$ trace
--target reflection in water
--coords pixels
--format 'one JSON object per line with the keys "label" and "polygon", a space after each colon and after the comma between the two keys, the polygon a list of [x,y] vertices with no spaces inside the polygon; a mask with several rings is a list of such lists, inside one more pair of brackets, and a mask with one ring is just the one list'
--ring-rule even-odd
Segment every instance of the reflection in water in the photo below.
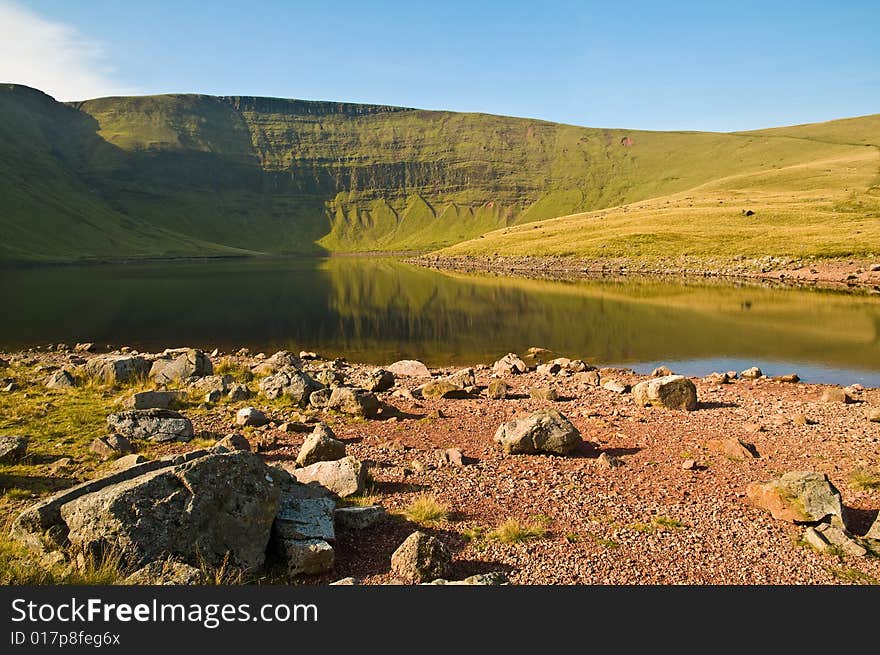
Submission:
{"label": "reflection in water", "polygon": [[93,341],[153,349],[189,344],[227,349],[232,347],[312,349],[361,361],[384,362],[404,357],[420,358],[431,364],[491,362],[498,355],[537,346],[600,363],[636,364],[680,362],[679,371],[701,374],[741,362],[762,364],[773,373],[806,368],[820,379],[880,383],[880,302],[872,298],[826,292],[639,280],[562,282],[437,273],[389,259],[340,257],[325,260],[309,259],[223,261],[0,270],[5,319],[0,323],[0,346],[7,348],[53,342]]}

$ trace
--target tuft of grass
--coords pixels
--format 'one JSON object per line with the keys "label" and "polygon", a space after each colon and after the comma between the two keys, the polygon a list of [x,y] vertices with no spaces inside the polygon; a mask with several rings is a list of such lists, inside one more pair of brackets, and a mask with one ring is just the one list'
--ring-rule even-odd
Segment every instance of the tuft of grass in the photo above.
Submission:
{"label": "tuft of grass", "polygon": [[828,571],[836,578],[842,581],[853,584],[864,585],[880,585],[880,581],[870,575],[849,567],[828,567]]}
{"label": "tuft of grass", "polygon": [[232,376],[235,381],[241,383],[247,383],[254,379],[252,371],[246,366],[235,361],[228,357],[224,357],[218,362],[214,364],[214,373],[221,376],[226,375]]}
{"label": "tuft of grass", "polygon": [[439,501],[435,496],[428,494],[419,494],[412,501],[403,511],[404,516],[410,521],[421,524],[429,524],[439,522],[447,519],[449,515],[449,510],[448,506]]}
{"label": "tuft of grass", "polygon": [[683,522],[673,518],[665,516],[657,516],[653,522],[655,526],[661,529],[667,529],[669,530],[687,527]]}
{"label": "tuft of grass", "polygon": [[521,522],[515,518],[509,518],[488,534],[488,538],[505,543],[511,544],[524,542],[543,538],[547,536],[547,530],[545,526],[539,522]]}
{"label": "tuft of grass", "polygon": [[866,491],[880,489],[880,472],[862,468],[854,471],[848,478],[849,486],[855,490]]}

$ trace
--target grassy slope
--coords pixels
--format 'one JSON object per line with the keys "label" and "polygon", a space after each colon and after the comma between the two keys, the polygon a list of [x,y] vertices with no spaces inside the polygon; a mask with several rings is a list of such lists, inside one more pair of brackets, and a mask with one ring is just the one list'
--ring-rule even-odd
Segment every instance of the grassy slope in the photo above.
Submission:
{"label": "grassy slope", "polygon": [[[794,227],[802,251],[830,255],[847,249],[842,239],[827,241],[827,228],[840,220],[851,222],[869,245],[877,242],[868,222],[875,207],[871,196],[840,193],[842,181],[863,190],[877,171],[875,148],[844,144],[876,142],[878,117],[741,134],[629,131],[582,128],[527,119],[373,106],[258,98],[178,95],[98,99],[66,106],[26,87],[0,86],[0,219],[9,237],[0,248],[0,259],[61,259],[253,252],[286,253],[374,250],[430,250],[466,241],[449,252],[463,253],[626,255],[714,251],[718,245],[737,251],[776,249],[773,226]],[[762,211],[759,221],[742,221],[730,203],[748,200]],[[516,225],[591,210],[603,210],[520,229]]]}
{"label": "grassy slope", "polygon": [[[769,152],[779,153],[778,164],[771,169],[729,173],[716,169],[716,178],[689,190],[607,210],[570,215],[532,225],[500,230],[441,251],[443,255],[574,256],[589,258],[616,257],[662,258],[679,256],[728,258],[739,256],[872,256],[880,251],[880,149],[880,115],[831,122],[728,135],[730,139],[760,139]],[[744,208],[757,212],[752,217],[742,216]]]}

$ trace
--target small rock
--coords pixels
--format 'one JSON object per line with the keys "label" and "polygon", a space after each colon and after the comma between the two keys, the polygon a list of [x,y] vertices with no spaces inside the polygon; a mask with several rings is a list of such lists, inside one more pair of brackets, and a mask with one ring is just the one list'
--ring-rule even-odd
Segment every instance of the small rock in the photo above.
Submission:
{"label": "small rock", "polygon": [[27,453],[29,438],[25,436],[0,436],[0,463],[11,464],[19,461],[25,457]]}
{"label": "small rock", "polygon": [[651,406],[690,411],[694,410],[698,407],[696,388],[692,380],[680,375],[672,375],[641,382],[633,388],[633,398],[636,404],[643,406]]}
{"label": "small rock", "polygon": [[237,383],[231,386],[227,394],[228,400],[235,402],[249,399],[253,394],[245,384]]}
{"label": "small rock", "polygon": [[251,444],[245,436],[239,433],[230,433],[218,441],[216,445],[221,446],[230,451],[251,451]]}
{"label": "small rock", "polygon": [[235,421],[238,426],[252,426],[257,427],[265,425],[268,423],[268,419],[263,412],[253,407],[245,407],[237,411]]}
{"label": "small rock", "polygon": [[77,385],[73,376],[69,372],[62,369],[53,373],[46,379],[45,384],[46,387],[52,389],[71,388]]}
{"label": "small rock", "polygon": [[4,387],[3,386],[3,391],[8,393],[16,391],[20,389],[19,385],[14,381],[9,383]]}
{"label": "small rock", "polygon": [[685,459],[682,464],[682,469],[687,470],[696,470],[697,464],[695,460],[691,459]]}
{"label": "small rock", "polygon": [[528,369],[525,363],[515,353],[509,353],[494,363],[492,369],[495,374],[500,376],[502,375],[521,374],[526,373]]}
{"label": "small rock", "polygon": [[827,388],[822,394],[820,402],[829,403],[841,403],[848,404],[854,402],[852,397],[844,389],[837,387]]}
{"label": "small rock", "polygon": [[423,532],[418,531],[411,534],[394,552],[391,557],[391,571],[406,582],[411,583],[427,582],[444,577],[451,561],[451,555],[445,544],[438,539]]}
{"label": "small rock", "polygon": [[441,452],[439,459],[441,466],[461,467],[465,465],[465,458],[461,451],[457,448],[450,448]]}
{"label": "small rock", "polygon": [[147,461],[145,457],[139,454],[130,454],[117,458],[112,464],[112,468],[115,470],[123,470]]}
{"label": "small rock", "polygon": [[612,378],[613,379],[608,379],[601,384],[602,388],[609,391],[620,394],[624,394],[630,392],[630,385],[621,382],[617,380]]}
{"label": "small rock", "polygon": [[336,387],[332,391],[326,405],[327,409],[335,410],[346,414],[371,418],[377,415],[381,406],[377,397],[371,392],[365,390],[348,387]]}
{"label": "small rock", "polygon": [[597,465],[610,470],[618,467],[623,466],[623,461],[618,457],[605,452],[602,452],[595,461]]}
{"label": "small rock", "polygon": [[554,387],[546,387],[530,388],[529,394],[531,398],[538,400],[549,401],[554,402],[560,399]]}
{"label": "small rock", "polygon": [[791,419],[794,424],[799,425],[816,425],[818,421],[808,418],[805,414],[800,413],[792,415]]}
{"label": "small rock", "polygon": [[501,425],[495,433],[493,440],[500,445],[506,454],[526,454],[549,453],[566,455],[574,451],[582,442],[581,434],[564,415],[555,410],[535,412],[524,418],[516,419]]}
{"label": "small rock", "polygon": [[411,377],[431,377],[429,369],[421,362],[417,360],[400,360],[387,367],[387,370],[396,376]]}
{"label": "small rock", "polygon": [[299,356],[302,360],[315,360],[319,359],[318,354],[312,351],[300,351]]}
{"label": "small rock", "polygon": [[562,366],[558,363],[554,362],[538,365],[536,371],[540,375],[549,376],[558,374],[562,370]]}
{"label": "small rock", "polygon": [[330,583],[329,582],[330,586],[347,586],[360,585],[360,581],[353,577],[346,577]]}
{"label": "small rock", "polygon": [[212,389],[206,393],[204,399],[204,403],[209,404],[214,404],[220,401],[222,397],[222,392],[217,389]]}
{"label": "small rock", "polygon": [[758,367],[752,367],[741,372],[740,375],[743,379],[750,379],[752,380],[757,379],[763,376],[762,370]]}
{"label": "small rock", "polygon": [[506,382],[500,379],[495,379],[490,382],[487,389],[487,397],[491,399],[504,399],[508,396],[510,388]]}
{"label": "small rock", "polygon": [[661,366],[654,369],[651,374],[652,377],[663,377],[670,376],[674,374],[667,366]]}
{"label": "small rock", "polygon": [[871,422],[880,423],[880,408],[870,408],[866,411],[866,415],[867,419]]}
{"label": "small rock", "polygon": [[422,386],[421,391],[423,397],[430,399],[447,399],[466,398],[468,393],[463,386],[449,379],[441,378],[429,382]]}
{"label": "small rock", "polygon": [[710,440],[706,442],[706,447],[710,450],[717,452],[736,460],[745,460],[759,457],[759,453],[753,444],[747,443],[735,438],[729,438],[721,440]]}
{"label": "small rock", "polygon": [[203,585],[207,583],[207,577],[200,569],[182,562],[163,560],[157,560],[150,563],[132,573],[124,579],[123,584],[128,585],[159,585],[164,586],[189,585]]}
{"label": "small rock", "polygon": [[280,542],[276,549],[277,554],[284,563],[289,576],[310,575],[318,575],[332,570],[335,556],[332,546],[323,539],[288,539]]}
{"label": "small rock", "polygon": [[363,464],[352,456],[347,456],[338,460],[332,461],[321,461],[306,467],[290,471],[297,480],[304,484],[316,484],[325,488],[340,497],[345,497],[357,494],[363,493],[366,485],[366,469]]}
{"label": "small rock", "polygon": [[111,434],[106,436],[97,438],[92,441],[89,448],[91,452],[95,453],[103,460],[114,458],[119,456],[133,453],[134,449],[131,443],[126,437],[116,434]]}
{"label": "small rock", "polygon": [[784,383],[798,383],[800,380],[799,376],[795,373],[791,373],[791,374],[776,376],[773,379],[776,381]]}
{"label": "small rock", "polygon": [[390,371],[381,368],[372,371],[369,378],[369,382],[367,386],[368,390],[374,392],[382,392],[390,390],[395,384],[395,375]]}
{"label": "small rock", "polygon": [[459,581],[451,581],[441,578],[428,583],[421,583],[425,585],[452,586],[496,586],[509,585],[509,581],[506,575],[501,572],[489,572],[491,573],[476,574]]}
{"label": "small rock", "polygon": [[845,530],[840,527],[826,523],[816,526],[816,531],[829,543],[838,548],[848,555],[859,557],[867,555],[867,550],[852,538]]}
{"label": "small rock", "polygon": [[322,461],[336,461],[346,456],[346,445],[337,438],[331,429],[323,423],[318,423],[312,433],[306,438],[299,451],[296,461],[299,466],[304,467]]}
{"label": "small rock", "polygon": [[88,342],[81,343],[76,343],[74,350],[78,352],[91,352],[94,348],[94,343]]}
{"label": "small rock", "polygon": [[580,372],[575,374],[574,379],[576,382],[596,387],[600,386],[601,381],[601,377],[599,372],[595,370],[590,370],[588,371]]}
{"label": "small rock", "polygon": [[727,373],[714,372],[703,379],[703,381],[712,384],[720,385],[723,384],[729,384],[731,380],[730,379]]}
{"label": "small rock", "polygon": [[369,506],[358,506],[337,508],[334,513],[335,527],[341,531],[347,530],[352,531],[366,529],[382,521],[387,515],[383,507],[379,505],[373,505]]}
{"label": "small rock", "polygon": [[126,402],[126,406],[136,409],[168,409],[174,402],[184,402],[186,398],[186,393],[181,391],[146,391],[133,394]]}
{"label": "small rock", "polygon": [[157,442],[162,442],[175,440],[184,442],[192,439],[194,433],[191,421],[174,410],[148,409],[146,410],[131,410],[109,415],[107,421],[109,431],[133,439],[144,439]]}

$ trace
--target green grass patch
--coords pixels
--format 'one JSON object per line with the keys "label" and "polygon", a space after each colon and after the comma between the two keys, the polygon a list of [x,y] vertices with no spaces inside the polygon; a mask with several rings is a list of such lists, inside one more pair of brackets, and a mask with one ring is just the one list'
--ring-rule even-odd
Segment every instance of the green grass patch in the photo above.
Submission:
{"label": "green grass patch", "polygon": [[523,522],[513,518],[509,518],[489,533],[487,538],[509,544],[525,542],[545,538],[548,533],[545,524],[538,521],[529,521]]}
{"label": "green grass patch", "polygon": [[851,473],[848,479],[849,486],[854,490],[865,491],[880,489],[880,471],[866,469],[862,468],[856,470]]}

